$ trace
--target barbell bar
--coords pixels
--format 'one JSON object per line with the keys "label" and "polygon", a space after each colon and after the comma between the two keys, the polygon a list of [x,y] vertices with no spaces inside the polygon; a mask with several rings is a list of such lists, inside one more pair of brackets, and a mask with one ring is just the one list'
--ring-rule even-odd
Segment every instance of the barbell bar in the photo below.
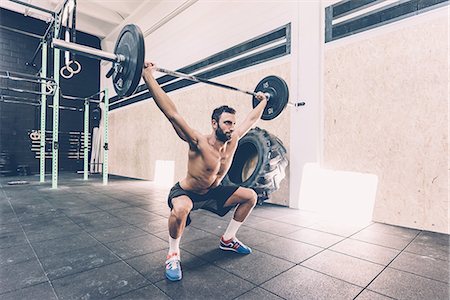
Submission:
{"label": "barbell bar", "polygon": [[[109,61],[115,63],[119,63],[126,61],[125,55],[111,53],[93,48],[68,42],[58,39],[54,39],[53,42],[54,47],[60,49],[69,51],[75,53],[81,54],[88,57]],[[156,71],[167,74],[175,77],[184,78],[192,81],[204,83],[233,90],[251,95],[256,97],[256,93],[244,90],[234,87],[200,78],[196,76],[183,73],[162,68],[156,68]]]}
{"label": "barbell bar", "polygon": [[[120,97],[127,97],[132,95],[135,91],[141,78],[145,54],[145,47],[143,34],[139,27],[130,23],[123,28],[116,42],[114,53],[112,53],[58,39],[53,39],[52,44],[54,48],[72,52],[96,59],[109,61],[113,63],[113,66],[106,76],[111,77],[112,75],[114,89]],[[257,92],[263,92],[269,100],[261,117],[264,120],[271,120],[280,115],[287,105],[297,107],[305,105],[305,102],[292,103],[288,102],[289,96],[289,91],[286,82],[281,78],[277,76],[268,76],[261,80],[254,91],[245,90],[224,84],[215,82],[192,75],[187,74],[162,68],[156,68],[156,71],[176,77],[183,78],[196,82],[203,83],[247,94],[253,96],[253,108],[260,102],[256,98]]]}
{"label": "barbell bar", "polygon": [[53,47],[63,50],[69,51],[73,53],[80,54],[87,57],[119,63],[126,60],[123,55],[119,55],[90,47],[69,42],[59,39],[54,38],[52,41]]}

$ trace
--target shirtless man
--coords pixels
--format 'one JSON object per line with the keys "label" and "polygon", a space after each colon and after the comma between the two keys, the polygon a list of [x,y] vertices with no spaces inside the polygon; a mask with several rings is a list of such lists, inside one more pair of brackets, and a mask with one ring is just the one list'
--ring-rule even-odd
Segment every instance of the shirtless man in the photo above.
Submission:
{"label": "shirtless man", "polygon": [[172,211],[168,219],[169,239],[169,251],[167,256],[165,273],[167,278],[172,281],[181,280],[182,276],[180,261],[180,252],[179,243],[184,229],[190,222],[189,214],[191,210],[200,209],[205,209],[222,216],[228,213],[232,208],[236,207],[232,220],[220,240],[219,249],[245,254],[251,253],[251,249],[238,240],[235,235],[256,204],[257,198],[255,191],[249,188],[221,185],[221,181],[229,169],[240,138],[244,136],[255,124],[260,118],[267,103],[266,96],[262,93],[258,93],[259,104],[251,111],[241,125],[236,127],[235,109],[226,106],[222,106],[214,110],[212,117],[212,133],[208,135],[202,134],[191,128],[177,110],[173,102],[162,89],[154,78],[153,73],[156,67],[153,63],[144,62],[143,78],[157,105],[171,123],[179,137],[189,144],[188,163],[187,175],[171,189],[168,199],[168,204]]}

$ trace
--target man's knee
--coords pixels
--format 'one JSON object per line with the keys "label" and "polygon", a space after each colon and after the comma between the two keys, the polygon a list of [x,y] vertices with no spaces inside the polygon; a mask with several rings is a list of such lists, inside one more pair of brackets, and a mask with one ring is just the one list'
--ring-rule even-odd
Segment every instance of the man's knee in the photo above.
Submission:
{"label": "man's knee", "polygon": [[247,200],[249,205],[251,205],[253,207],[256,205],[257,201],[257,194],[253,189],[249,189],[249,196]]}
{"label": "man's knee", "polygon": [[186,218],[192,209],[192,203],[191,203],[184,201],[173,201],[173,207],[171,213],[171,215],[175,217],[179,223],[180,222],[186,219]]}

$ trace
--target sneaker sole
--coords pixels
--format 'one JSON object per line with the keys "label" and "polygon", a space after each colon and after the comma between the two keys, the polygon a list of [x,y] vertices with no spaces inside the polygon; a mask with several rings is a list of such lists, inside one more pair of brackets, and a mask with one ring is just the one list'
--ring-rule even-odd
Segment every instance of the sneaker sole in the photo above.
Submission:
{"label": "sneaker sole", "polygon": [[232,248],[225,247],[219,246],[220,249],[226,251],[232,251],[239,254],[250,254],[251,252],[251,251],[247,253],[243,253],[239,252],[236,250]]}
{"label": "sneaker sole", "polygon": [[173,278],[169,276],[166,274],[166,278],[171,281],[180,281],[182,278],[182,276],[178,278]]}

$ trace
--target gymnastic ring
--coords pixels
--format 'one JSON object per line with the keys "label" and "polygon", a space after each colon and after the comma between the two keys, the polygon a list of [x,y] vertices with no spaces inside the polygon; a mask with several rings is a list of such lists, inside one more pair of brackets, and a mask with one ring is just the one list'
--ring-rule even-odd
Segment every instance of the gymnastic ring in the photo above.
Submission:
{"label": "gymnastic ring", "polygon": [[[74,60],[70,60],[68,64],[67,65],[68,67],[69,65],[71,69],[73,74],[78,74],[81,70],[81,65],[78,61]],[[75,69],[71,67],[72,64],[76,65],[77,68]]]}
{"label": "gymnastic ring", "polygon": [[[60,71],[60,74],[63,78],[68,79],[69,79],[73,77],[74,73],[72,69],[69,65],[66,65],[62,67]],[[67,70],[68,74],[66,76],[65,70]]]}
{"label": "gymnastic ring", "polygon": [[36,140],[40,140],[40,132],[36,130],[32,130],[29,135],[30,139],[36,141]]}
{"label": "gymnastic ring", "polygon": [[56,87],[55,83],[48,81],[46,83],[46,89],[49,95],[53,95]]}

